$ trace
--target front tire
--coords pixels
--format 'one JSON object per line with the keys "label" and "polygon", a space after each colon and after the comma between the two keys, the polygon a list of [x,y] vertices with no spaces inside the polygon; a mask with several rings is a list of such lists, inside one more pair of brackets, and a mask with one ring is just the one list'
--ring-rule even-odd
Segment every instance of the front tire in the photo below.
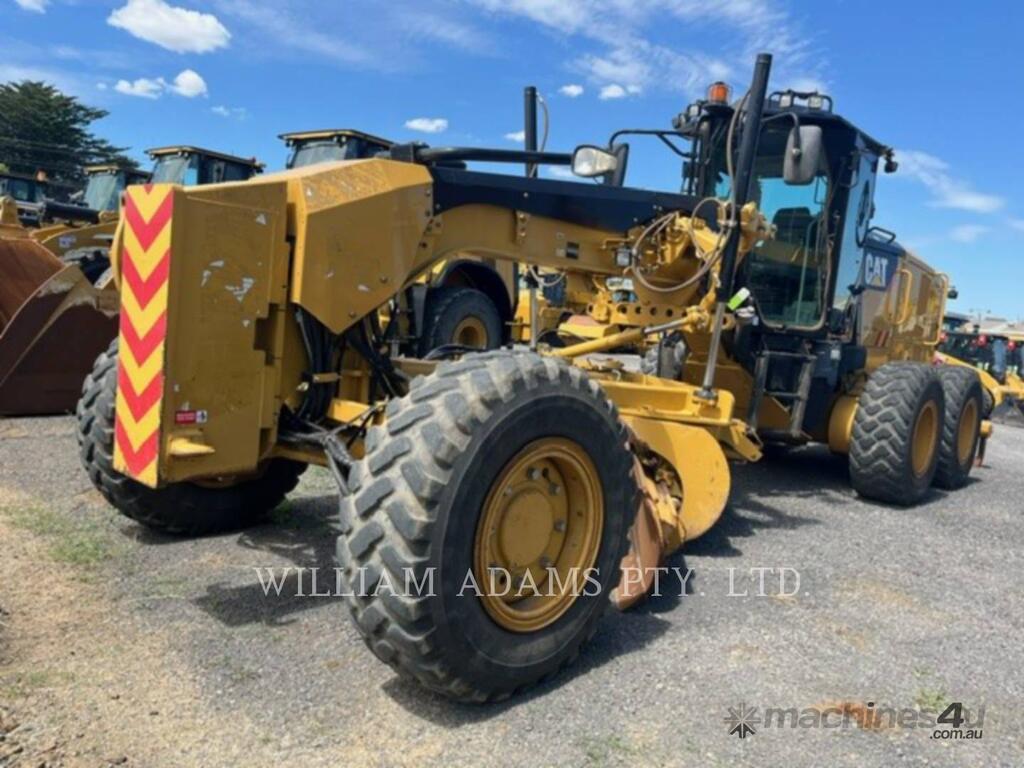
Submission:
{"label": "front tire", "polygon": [[[469,356],[414,381],[409,395],[389,402],[386,425],[370,429],[364,459],[355,464],[349,478],[351,493],[342,499],[337,553],[347,604],[357,629],[372,652],[402,674],[451,699],[475,702],[500,699],[538,683],[571,662],[592,635],[616,585],[638,499],[626,434],[616,410],[598,386],[576,367],[537,355],[503,351]],[[522,600],[501,600],[506,570],[514,583],[542,565],[532,582],[558,594],[553,581],[542,581],[549,567],[567,584],[572,564],[586,568],[594,580],[569,599],[528,592]],[[420,584],[430,575],[433,590],[405,590],[408,573]],[[497,575],[492,589],[483,570]],[[479,590],[465,587],[470,574]],[[397,590],[376,588],[386,580]]]}
{"label": "front tire", "polygon": [[939,458],[934,484],[942,489],[955,490],[966,485],[978,451],[982,416],[985,406],[980,378],[973,369],[957,366],[942,365],[936,369],[943,387],[946,410],[939,451]]}
{"label": "front tire", "polygon": [[945,411],[943,389],[937,374],[932,366],[909,362],[892,362],[882,366],[871,374],[859,401],[852,432],[849,452],[851,484],[862,497],[907,507],[921,501],[928,492],[936,473],[939,455],[939,445]]}
{"label": "front tire", "polygon": [[212,487],[178,483],[155,489],[142,485],[114,469],[114,414],[116,398],[118,342],[116,338],[106,351],[99,356],[84,383],[82,396],[77,405],[77,436],[81,461],[93,484],[106,500],[126,516],[150,528],[174,534],[194,536],[239,529],[256,523],[280,503],[297,484],[305,464],[279,459],[270,460],[258,476]]}

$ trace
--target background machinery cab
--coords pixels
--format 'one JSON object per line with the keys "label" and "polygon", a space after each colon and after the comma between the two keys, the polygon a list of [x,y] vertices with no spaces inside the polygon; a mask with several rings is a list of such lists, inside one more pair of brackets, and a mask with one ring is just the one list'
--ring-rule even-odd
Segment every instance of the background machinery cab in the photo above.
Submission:
{"label": "background machinery cab", "polygon": [[264,165],[253,158],[245,158],[221,153],[192,146],[170,146],[146,150],[154,162],[151,177],[152,183],[173,183],[188,186],[246,180],[263,171]]}
{"label": "background machinery cab", "polygon": [[357,159],[372,157],[381,152],[385,152],[393,145],[391,141],[356,130],[344,128],[293,132],[278,135],[291,151],[286,162],[286,168],[303,167],[329,161]]}

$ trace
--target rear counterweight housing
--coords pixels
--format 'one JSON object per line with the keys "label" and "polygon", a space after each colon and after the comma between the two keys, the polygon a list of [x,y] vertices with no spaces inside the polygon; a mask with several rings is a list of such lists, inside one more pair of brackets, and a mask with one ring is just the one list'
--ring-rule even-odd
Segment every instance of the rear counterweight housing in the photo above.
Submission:
{"label": "rear counterweight housing", "polygon": [[180,480],[255,472],[275,440],[288,272],[285,183],[225,184],[203,189],[166,185],[136,186],[127,190],[119,236],[121,310],[114,460],[116,469],[151,487]]}

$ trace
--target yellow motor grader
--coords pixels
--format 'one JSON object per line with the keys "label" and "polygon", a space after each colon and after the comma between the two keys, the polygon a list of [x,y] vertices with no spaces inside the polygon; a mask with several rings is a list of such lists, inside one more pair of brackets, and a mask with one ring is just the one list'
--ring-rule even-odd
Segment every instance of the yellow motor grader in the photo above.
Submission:
{"label": "yellow motor grader", "polygon": [[[81,382],[97,357],[117,335],[119,295],[112,285],[107,289],[109,266],[108,253],[118,216],[99,214],[95,223],[76,226],[62,224],[39,230],[25,228],[17,215],[23,205],[8,197],[0,197],[0,416],[50,414],[74,411],[81,392]],[[188,185],[248,179],[263,168],[257,161],[193,147],[176,146],[148,150],[154,161],[152,176],[158,182]],[[93,169],[87,190],[98,203],[119,198],[118,184],[138,178],[137,174],[105,167]],[[82,223],[82,209],[45,200],[40,203],[40,219],[59,218]]]}
{"label": "yellow motor grader", "polygon": [[[80,456],[95,486],[119,511],[147,526],[191,535],[252,523],[283,500],[308,464],[328,465],[340,489],[337,549],[340,579],[356,629],[379,659],[433,690],[466,702],[504,698],[553,674],[576,657],[612,598],[621,607],[641,598],[661,557],[708,530],[722,513],[731,487],[728,459],[756,461],[764,440],[820,441],[849,456],[851,481],[859,494],[893,504],[914,504],[934,485],[952,489],[965,484],[978,443],[983,395],[972,369],[932,365],[949,282],[872,224],[878,166],[896,167],[890,150],[834,112],[821,94],[766,93],[771,57],[761,54],[748,92],[733,104],[719,84],[658,135],[685,156],[682,192],[652,192],[624,185],[628,144],[582,145],[572,153],[394,145],[387,156],[300,167],[245,182],[186,188],[171,184],[129,188],[111,256],[121,295],[120,334],[86,380],[78,410]],[[533,351],[509,348],[423,361],[398,354],[379,312],[431,265],[462,252],[589,278],[595,287],[588,317],[613,331]],[[570,165],[581,182],[487,173],[460,167],[473,161]],[[641,371],[622,362],[626,354],[654,361]]]}

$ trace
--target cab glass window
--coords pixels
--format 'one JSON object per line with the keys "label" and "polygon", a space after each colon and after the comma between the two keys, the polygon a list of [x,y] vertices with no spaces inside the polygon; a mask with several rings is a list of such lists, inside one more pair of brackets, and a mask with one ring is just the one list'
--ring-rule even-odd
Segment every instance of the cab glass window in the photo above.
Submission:
{"label": "cab glass window", "polygon": [[783,178],[784,153],[790,125],[781,123],[766,128],[760,139],[752,192],[753,198],[775,231],[775,237],[758,242],[747,256],[743,266],[746,282],[755,296],[763,320],[771,326],[814,327],[822,322],[829,261],[829,236],[827,224],[828,202],[831,198],[831,185],[824,157],[818,176],[808,185],[788,185]]}

